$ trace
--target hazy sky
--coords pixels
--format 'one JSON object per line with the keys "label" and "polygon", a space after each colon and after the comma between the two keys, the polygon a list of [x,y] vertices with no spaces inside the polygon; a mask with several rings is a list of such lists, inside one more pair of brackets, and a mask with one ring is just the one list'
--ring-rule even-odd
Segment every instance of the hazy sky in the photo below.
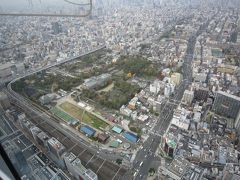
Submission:
{"label": "hazy sky", "polygon": [[[50,5],[63,4],[61,5],[68,4],[63,0],[0,0],[1,3],[0,4],[2,8],[9,6],[16,6],[14,7],[19,6],[17,7],[22,6],[24,6],[25,7],[33,5],[34,6],[41,6]],[[85,3],[90,1],[88,0],[70,0],[68,1],[79,3]]]}

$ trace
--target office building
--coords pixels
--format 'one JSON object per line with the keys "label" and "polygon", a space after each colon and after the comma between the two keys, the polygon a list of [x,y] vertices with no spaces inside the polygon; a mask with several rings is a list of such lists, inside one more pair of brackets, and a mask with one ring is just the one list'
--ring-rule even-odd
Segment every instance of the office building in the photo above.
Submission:
{"label": "office building", "polygon": [[240,130],[240,108],[237,116],[235,120],[235,128],[238,130]]}
{"label": "office building", "polygon": [[0,78],[6,78],[11,76],[12,74],[12,69],[14,66],[14,65],[10,63],[5,63],[7,64],[0,64]]}
{"label": "office building", "polygon": [[10,107],[10,102],[8,97],[5,93],[1,92],[0,93],[0,105],[2,108],[6,110],[7,109]]}
{"label": "office building", "polygon": [[157,80],[156,80],[151,84],[150,85],[150,92],[155,93],[153,94],[158,94],[161,88],[161,81]]}
{"label": "office building", "polygon": [[31,135],[32,135],[35,141],[37,141],[37,136],[41,131],[42,133],[42,130],[35,126],[34,126],[30,128]]}
{"label": "office building", "polygon": [[164,135],[162,139],[162,146],[163,150],[169,157],[173,158],[176,152],[175,153],[177,145],[178,140],[177,142],[177,137],[176,137],[172,134],[170,133],[168,133]]}
{"label": "office building", "polygon": [[20,177],[27,175],[31,172],[31,169],[30,169],[25,157],[24,157],[23,153],[14,142],[7,142],[3,144],[5,151],[7,154],[13,165],[18,173]]}
{"label": "office building", "polygon": [[178,73],[173,73],[171,76],[171,83],[172,83],[176,86],[178,86],[181,82],[183,78],[182,74]]}
{"label": "office building", "polygon": [[167,83],[164,89],[164,96],[167,97],[168,97],[174,93],[175,85],[171,84],[172,83],[168,83],[168,85]]}
{"label": "office building", "polygon": [[71,164],[74,159],[76,159],[76,155],[71,152],[70,153],[66,152],[63,154],[63,156],[64,162],[67,169],[70,173],[74,171],[72,164]]}
{"label": "office building", "polygon": [[182,100],[182,103],[185,104],[190,105],[192,103],[194,96],[194,92],[189,90],[185,90],[184,93]]}
{"label": "office building", "polygon": [[43,147],[47,148],[48,146],[47,145],[48,139],[50,139],[48,135],[44,132],[39,132],[41,133],[37,134],[36,139],[37,143],[41,145]]}
{"label": "office building", "polygon": [[[191,164],[191,163],[183,157],[181,156],[179,156],[175,158],[174,159],[171,163],[166,169],[166,172],[165,173],[172,179],[176,180],[180,180],[181,178],[187,171],[190,168]],[[196,179],[195,177],[194,179]]]}
{"label": "office building", "polygon": [[98,176],[91,170],[90,169],[86,169],[82,164],[80,159],[76,157],[73,153],[65,153],[63,156],[64,161],[67,169],[71,175],[77,179],[84,180],[98,180]]}
{"label": "office building", "polygon": [[226,92],[218,91],[217,93],[216,91],[214,103],[212,109],[214,112],[220,115],[230,118],[232,118],[236,121],[239,116],[240,104],[240,97],[235,96],[227,93]]}
{"label": "office building", "polygon": [[52,29],[54,34],[58,34],[62,32],[62,26],[57,22],[53,22],[52,25]]}
{"label": "office building", "polygon": [[65,146],[62,145],[56,138],[52,137],[53,138],[50,138],[47,142],[49,150],[49,151],[59,159],[61,159],[61,155],[63,154],[65,150]]}

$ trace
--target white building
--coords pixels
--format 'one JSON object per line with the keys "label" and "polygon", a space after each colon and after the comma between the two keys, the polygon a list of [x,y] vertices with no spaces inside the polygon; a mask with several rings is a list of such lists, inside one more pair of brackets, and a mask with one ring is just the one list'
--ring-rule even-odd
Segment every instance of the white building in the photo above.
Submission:
{"label": "white building", "polygon": [[161,81],[157,80],[156,80],[151,84],[150,85],[150,91],[151,93],[158,94],[161,88]]}
{"label": "white building", "polygon": [[130,117],[132,112],[133,111],[123,105],[120,109],[120,113],[126,116]]}
{"label": "white building", "polygon": [[173,73],[171,76],[171,83],[172,83],[176,86],[177,86],[181,83],[183,78],[182,74],[178,73]]}
{"label": "white building", "polygon": [[138,120],[142,121],[143,122],[147,121],[149,117],[146,115],[141,114],[138,118]]}
{"label": "white building", "polygon": [[164,95],[165,97],[169,97],[173,92],[174,94],[174,90],[175,86],[173,84],[169,83],[167,84],[166,85],[164,89]]}
{"label": "white building", "polygon": [[131,118],[134,120],[138,119],[137,118],[137,111],[133,111],[131,115]]}
{"label": "white building", "polygon": [[182,103],[185,104],[191,104],[193,100],[194,96],[194,91],[186,90],[185,89],[184,94],[182,99]]}
{"label": "white building", "polygon": [[206,82],[207,76],[207,74],[205,73],[193,73],[193,77],[196,82]]}
{"label": "white building", "polygon": [[173,124],[178,127],[184,130],[188,130],[190,123],[190,119],[187,118],[187,117],[190,113],[191,112],[186,110],[186,109],[178,107],[179,108],[175,110],[173,116],[172,121],[171,119],[171,124]]}
{"label": "white building", "polygon": [[193,121],[198,122],[200,122],[201,117],[201,113],[199,112],[195,112],[193,117]]}

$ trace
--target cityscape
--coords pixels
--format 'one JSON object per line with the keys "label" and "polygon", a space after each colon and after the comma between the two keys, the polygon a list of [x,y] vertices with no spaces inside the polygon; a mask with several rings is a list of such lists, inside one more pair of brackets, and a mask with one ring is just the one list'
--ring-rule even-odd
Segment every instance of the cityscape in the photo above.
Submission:
{"label": "cityscape", "polygon": [[0,4],[0,155],[0,179],[45,180],[206,180],[240,180],[240,29],[240,0],[234,0],[57,0],[18,0],[3,0]]}

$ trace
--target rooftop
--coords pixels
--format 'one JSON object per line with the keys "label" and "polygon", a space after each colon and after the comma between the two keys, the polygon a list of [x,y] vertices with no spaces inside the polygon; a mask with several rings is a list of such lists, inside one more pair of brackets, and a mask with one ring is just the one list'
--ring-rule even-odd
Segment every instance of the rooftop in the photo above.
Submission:
{"label": "rooftop", "polygon": [[79,171],[84,173],[86,170],[86,168],[81,164],[81,160],[78,158],[77,158],[71,163],[73,167],[79,170]]}
{"label": "rooftop", "polygon": [[139,138],[138,136],[130,132],[126,132],[126,134],[125,132],[123,136],[128,140],[132,142],[137,142]]}
{"label": "rooftop", "polygon": [[85,176],[89,178],[90,180],[97,179],[97,176],[92,170],[88,169],[87,170],[85,173]]}
{"label": "rooftop", "polygon": [[221,91],[217,91],[217,93],[222,95],[227,96],[233,99],[240,101],[240,97],[230,94],[226,92]]}
{"label": "rooftop", "polygon": [[109,146],[115,148],[117,148],[119,146],[119,142],[117,141],[111,141]]}
{"label": "rooftop", "polygon": [[68,160],[70,162],[72,162],[76,157],[76,155],[71,152],[70,153],[66,152],[64,155],[64,158]]}
{"label": "rooftop", "polygon": [[48,140],[49,145],[50,145],[57,150],[61,150],[66,148],[55,138],[53,137]]}
{"label": "rooftop", "polygon": [[48,140],[49,138],[49,136],[44,132],[40,132],[37,136],[39,139],[44,140]]}
{"label": "rooftop", "polygon": [[112,132],[113,131],[119,134],[123,131],[123,129],[117,126],[115,126],[112,128]]}
{"label": "rooftop", "polygon": [[169,164],[168,170],[173,173],[179,177],[181,177],[186,171],[190,166],[192,164],[183,157],[178,156],[178,157],[175,158],[170,165]]}
{"label": "rooftop", "polygon": [[92,128],[88,126],[84,126],[80,128],[80,131],[90,136],[93,136],[94,135],[96,131]]}

